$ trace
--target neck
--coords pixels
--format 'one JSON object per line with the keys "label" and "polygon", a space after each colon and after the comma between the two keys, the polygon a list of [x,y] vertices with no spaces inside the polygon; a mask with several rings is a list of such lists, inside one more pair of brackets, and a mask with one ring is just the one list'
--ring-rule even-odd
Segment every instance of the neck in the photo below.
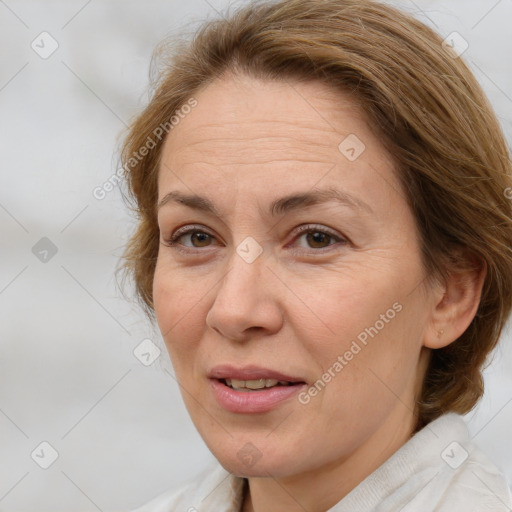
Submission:
{"label": "neck", "polygon": [[[397,417],[392,413],[385,425],[354,452],[343,459],[301,474],[277,478],[273,477],[252,477],[248,479],[243,503],[242,512],[279,512],[283,510],[290,512],[322,512],[331,508],[398,450],[413,434],[417,419],[408,411],[407,416],[397,423]],[[397,424],[401,425],[400,429],[395,428]],[[401,415],[404,416],[402,403]]]}

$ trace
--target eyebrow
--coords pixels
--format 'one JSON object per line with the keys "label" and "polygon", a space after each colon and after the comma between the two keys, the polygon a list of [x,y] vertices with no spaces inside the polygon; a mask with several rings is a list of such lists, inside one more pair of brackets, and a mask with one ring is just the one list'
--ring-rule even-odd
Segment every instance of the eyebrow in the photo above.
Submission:
{"label": "eyebrow", "polygon": [[[272,202],[269,209],[270,216],[281,216],[287,213],[304,207],[322,204],[328,202],[333,201],[356,210],[363,210],[372,215],[373,211],[369,205],[360,199],[346,192],[333,188],[314,190],[287,195]],[[187,194],[177,191],[171,191],[160,200],[157,205],[158,210],[167,204],[174,202],[188,207],[197,210],[214,215],[218,217],[222,216],[214,204],[207,198],[194,194]]]}

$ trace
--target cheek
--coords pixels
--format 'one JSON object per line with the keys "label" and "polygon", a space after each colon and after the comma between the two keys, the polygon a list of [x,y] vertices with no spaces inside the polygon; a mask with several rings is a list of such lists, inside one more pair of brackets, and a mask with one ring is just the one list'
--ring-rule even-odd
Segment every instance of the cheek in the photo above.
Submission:
{"label": "cheek", "polygon": [[316,281],[314,287],[307,275],[301,283],[295,275],[294,290],[299,298],[305,297],[302,301],[295,298],[293,307],[289,307],[288,312],[293,311],[292,325],[300,326],[300,337],[307,342],[309,350],[317,355],[315,359],[319,359],[325,364],[350,348],[352,341],[358,340],[362,343],[371,336],[382,338],[384,333],[399,320],[402,295],[401,287],[393,278],[393,274],[389,272],[376,272],[373,276],[368,272],[328,272],[321,281]]}
{"label": "cheek", "polygon": [[182,359],[192,356],[204,330],[205,314],[204,310],[206,301],[205,290],[198,286],[191,286],[180,277],[180,272],[165,270],[157,264],[153,285],[153,297],[156,316],[160,331],[168,349],[173,365],[179,364]]}
{"label": "cheek", "polygon": [[333,397],[357,408],[373,397],[394,396],[379,379],[399,394],[413,372],[421,344],[421,334],[425,320],[421,315],[421,296],[418,290],[411,293],[417,280],[415,269],[402,273],[396,269],[379,270],[374,266],[375,272],[346,273],[343,279],[336,280],[332,275],[321,286],[313,288],[305,282],[297,291],[297,295],[307,297],[307,304],[294,306],[295,316],[290,322],[298,327],[297,335],[302,340],[310,361],[315,362],[313,379],[322,379],[330,390],[324,398]]}

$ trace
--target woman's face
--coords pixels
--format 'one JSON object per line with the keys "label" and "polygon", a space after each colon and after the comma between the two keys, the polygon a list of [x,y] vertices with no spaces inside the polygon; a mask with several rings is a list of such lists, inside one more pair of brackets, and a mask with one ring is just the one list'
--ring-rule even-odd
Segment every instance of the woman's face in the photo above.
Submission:
{"label": "woman's face", "polygon": [[229,471],[239,475],[285,477],[351,461],[352,467],[383,461],[407,439],[415,424],[414,405],[429,354],[422,346],[434,301],[425,285],[415,222],[393,168],[394,163],[349,97],[316,82],[287,84],[238,76],[219,79],[194,96],[198,103],[170,133],[164,146],[158,184],[160,244],[154,280],[154,302],[158,323],[170,355],[190,417],[212,452]]}

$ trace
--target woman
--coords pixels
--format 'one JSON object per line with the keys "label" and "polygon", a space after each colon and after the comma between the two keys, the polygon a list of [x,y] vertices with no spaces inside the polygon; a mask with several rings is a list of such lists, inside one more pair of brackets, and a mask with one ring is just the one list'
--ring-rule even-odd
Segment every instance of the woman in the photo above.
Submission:
{"label": "woman", "polygon": [[415,511],[507,511],[512,505],[505,477],[472,443],[461,415],[471,410],[483,393],[481,367],[497,342],[512,305],[512,205],[505,195],[511,184],[510,161],[503,134],[482,91],[455,49],[418,21],[390,7],[370,0],[286,0],[249,4],[226,19],[206,23],[191,42],[179,49],[162,73],[150,103],[130,127],[121,156],[140,225],[126,250],[126,268],[133,276],[142,305],[159,324],[191,419],[219,463],[183,489],[158,497],[140,511]]}

